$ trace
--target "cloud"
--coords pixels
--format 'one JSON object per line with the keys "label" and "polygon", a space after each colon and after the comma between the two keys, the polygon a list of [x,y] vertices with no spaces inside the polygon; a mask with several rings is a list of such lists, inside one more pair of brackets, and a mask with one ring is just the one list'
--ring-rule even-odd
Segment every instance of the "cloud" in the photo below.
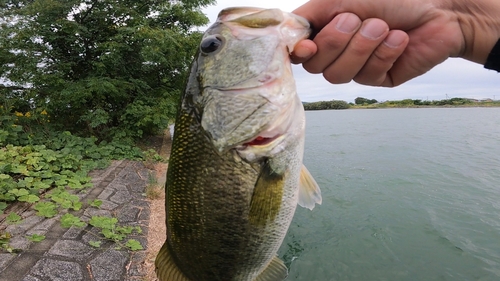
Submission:
{"label": "cloud", "polygon": [[[494,71],[485,70],[481,65],[461,59],[449,59],[423,75],[395,88],[388,88],[365,86],[352,82],[347,84],[335,85],[328,83],[321,74],[311,74],[307,72],[300,66],[293,66],[293,69],[299,95],[303,101],[315,101],[336,99],[351,102],[358,96],[380,100],[420,99],[439,100],[452,97],[483,98],[491,98],[500,99],[500,74]],[[285,11],[291,11],[308,1],[302,0],[277,1],[261,0],[233,1],[227,0],[218,0],[217,5],[204,8],[203,12],[207,14],[211,22],[215,22],[218,12],[224,8],[235,6],[249,6],[271,8],[279,8]]]}

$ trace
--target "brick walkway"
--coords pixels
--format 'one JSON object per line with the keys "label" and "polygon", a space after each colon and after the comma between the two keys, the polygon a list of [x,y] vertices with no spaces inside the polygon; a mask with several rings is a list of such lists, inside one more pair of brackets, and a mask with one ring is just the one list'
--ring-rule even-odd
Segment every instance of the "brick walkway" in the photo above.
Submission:
{"label": "brick walkway", "polygon": [[[118,250],[115,243],[104,239],[97,229],[89,225],[81,227],[62,228],[58,219],[65,213],[60,213],[56,217],[48,219],[37,216],[32,208],[28,208],[21,215],[23,219],[21,223],[8,225],[5,231],[12,235],[10,246],[21,251],[15,254],[5,253],[0,253],[0,281],[102,281],[145,280],[146,273],[142,267],[146,257],[146,250],[132,252],[122,248]],[[126,237],[138,240],[145,250],[147,246],[148,223],[150,213],[149,204],[144,195],[150,172],[141,162],[123,160],[114,162],[107,169],[94,171],[90,174],[94,187],[77,193],[84,205],[80,211],[71,213],[87,222],[94,215],[116,217],[119,225],[141,226],[142,230],[141,234]],[[31,242],[25,237],[33,234],[46,235],[45,239],[40,242]],[[96,198],[102,200],[103,204],[98,208],[88,206],[87,202]],[[89,241],[101,241],[101,245],[98,249],[90,246]]]}

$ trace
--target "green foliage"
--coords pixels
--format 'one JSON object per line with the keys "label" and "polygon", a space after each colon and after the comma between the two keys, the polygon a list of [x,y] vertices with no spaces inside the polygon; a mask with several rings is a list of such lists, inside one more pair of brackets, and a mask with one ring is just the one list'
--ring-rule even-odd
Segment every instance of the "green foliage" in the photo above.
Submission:
{"label": "green foliage", "polygon": [[[48,194],[45,196],[63,208],[77,210],[81,208],[81,204],[76,196],[69,193],[65,189],[81,189],[91,186],[90,182],[91,178],[86,174],[93,169],[106,167],[112,159],[142,159],[143,154],[138,148],[125,143],[115,142],[108,143],[103,141],[98,143],[95,137],[84,138],[76,136],[67,131],[58,133],[48,130],[45,136],[38,131],[32,131],[28,125],[18,120],[31,118],[35,119],[36,113],[31,114],[18,112],[14,114],[0,116],[0,120],[8,120],[0,130],[0,136],[7,136],[0,140],[0,167],[0,210],[4,210],[9,202],[19,201],[31,203],[39,202],[41,194]],[[50,216],[54,211],[43,210],[39,215]],[[28,129],[19,131],[15,128],[24,128]],[[45,117],[46,113],[42,112],[38,114]],[[48,190],[54,191],[47,193]]]}
{"label": "green foliage", "polygon": [[397,108],[420,107],[430,106],[433,107],[439,106],[452,107],[481,107],[500,106],[500,101],[487,100],[479,100],[464,98],[450,98],[452,99],[436,100],[429,100],[411,99],[395,100],[387,101],[375,104],[366,104],[353,106],[356,108]]}
{"label": "green foliage", "polygon": [[71,214],[67,213],[61,217],[61,226],[65,228],[68,228],[72,226],[79,227],[84,227],[86,224],[77,217]]}
{"label": "green foliage", "polygon": [[6,232],[0,231],[0,250],[3,250],[8,252],[11,253],[15,252],[15,249],[11,247],[9,243],[10,243],[11,234]]}
{"label": "green foliage", "polygon": [[6,218],[7,222],[10,223],[18,223],[22,221],[22,217],[15,213],[11,212]]}
{"label": "green foliage", "polygon": [[[0,214],[4,212],[3,211],[7,208],[8,204],[4,202],[0,202]],[[1,181],[1,177],[0,179]]]}
{"label": "green foliage", "polygon": [[142,250],[143,248],[139,241],[138,241],[134,239],[129,239],[125,245],[128,248],[133,251]]}
{"label": "green foliage", "polygon": [[89,205],[96,208],[100,208],[100,207],[102,204],[103,203],[102,200],[96,199],[93,200],[88,202]]}
{"label": "green foliage", "polygon": [[307,110],[319,110],[340,109],[348,109],[350,106],[347,102],[339,100],[333,100],[329,101],[323,101],[307,103],[304,103],[304,109]]}
{"label": "green foliage", "polygon": [[[138,234],[142,233],[142,229],[138,226],[117,226],[118,219],[113,217],[97,216],[93,216],[89,222],[89,224],[97,228],[101,228],[101,234],[107,239],[112,240],[118,243],[124,239],[128,235],[135,231]],[[143,249],[139,242],[133,239],[129,239],[124,246],[132,250],[138,250]],[[100,243],[93,246],[95,247],[99,247]]]}
{"label": "green foliage", "polygon": [[377,100],[373,99],[369,99],[361,97],[357,97],[355,100],[355,104],[358,105],[365,105],[374,104],[378,102]]}
{"label": "green foliage", "polygon": [[39,242],[43,241],[46,237],[47,236],[35,234],[30,235],[32,236],[27,236],[27,239],[33,242]]}
{"label": "green foliage", "polygon": [[[0,82],[0,97],[0,101],[9,113],[19,112],[37,115],[37,120],[28,116],[16,116],[31,125],[61,131],[66,130],[81,136],[97,136],[99,140],[132,139],[155,133],[164,128],[175,115],[177,101],[183,89],[189,65],[197,49],[201,34],[195,27],[205,25],[209,21],[201,12],[200,8],[215,2],[211,0],[183,0],[175,1],[153,0],[99,1],[77,0],[7,0],[0,2]],[[0,142],[11,143],[17,132],[25,128],[10,128],[0,131]],[[2,123],[14,124],[15,119],[2,119]],[[43,116],[37,113],[45,112],[51,113]]]}
{"label": "green foliage", "polygon": [[34,207],[36,211],[37,209],[37,215],[40,216],[48,218],[54,217],[58,212],[57,211],[57,205],[51,202],[41,202],[37,204]]}
{"label": "green foliage", "polygon": [[89,241],[89,243],[88,241],[89,245],[93,247],[98,248],[100,247],[102,242],[100,241]]}

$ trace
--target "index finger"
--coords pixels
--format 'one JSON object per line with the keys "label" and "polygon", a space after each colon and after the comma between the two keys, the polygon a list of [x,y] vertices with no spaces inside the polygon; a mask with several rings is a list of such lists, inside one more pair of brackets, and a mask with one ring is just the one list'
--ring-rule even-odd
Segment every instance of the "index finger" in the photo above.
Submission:
{"label": "index finger", "polygon": [[312,32],[311,39],[322,28],[328,24],[335,16],[341,12],[340,1],[325,1],[321,0],[319,1],[309,1],[304,4],[293,11],[292,13],[296,14],[303,17],[308,20],[311,25]]}

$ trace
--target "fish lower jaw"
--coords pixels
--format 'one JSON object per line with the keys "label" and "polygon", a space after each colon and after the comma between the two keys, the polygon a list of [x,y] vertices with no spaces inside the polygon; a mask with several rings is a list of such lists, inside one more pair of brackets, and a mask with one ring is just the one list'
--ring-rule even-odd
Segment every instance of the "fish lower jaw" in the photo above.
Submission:
{"label": "fish lower jaw", "polygon": [[253,162],[261,159],[270,157],[279,153],[285,149],[285,135],[277,135],[277,136],[270,138],[261,137],[259,136],[252,140],[236,147],[236,152],[244,159],[250,162]]}

